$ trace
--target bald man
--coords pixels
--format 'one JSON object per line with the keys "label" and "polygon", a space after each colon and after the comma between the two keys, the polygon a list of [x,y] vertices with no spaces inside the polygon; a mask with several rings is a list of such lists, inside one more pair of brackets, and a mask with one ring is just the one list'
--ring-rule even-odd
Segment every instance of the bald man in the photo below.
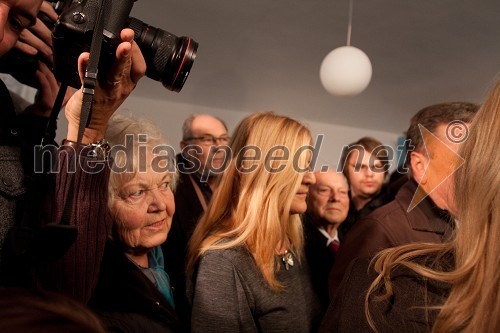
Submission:
{"label": "bald man", "polygon": [[226,147],[230,139],[226,124],[220,119],[210,114],[193,114],[185,120],[182,128],[183,136],[180,146],[182,150],[177,156],[177,169],[179,173],[179,181],[176,188],[175,197],[175,210],[170,231],[166,242],[163,246],[168,272],[175,288],[174,298],[175,296],[176,309],[188,326],[189,324],[189,306],[185,293],[185,279],[184,268],[188,242],[199,220],[210,200],[215,187],[218,176],[223,169],[225,155],[223,151],[218,149]]}

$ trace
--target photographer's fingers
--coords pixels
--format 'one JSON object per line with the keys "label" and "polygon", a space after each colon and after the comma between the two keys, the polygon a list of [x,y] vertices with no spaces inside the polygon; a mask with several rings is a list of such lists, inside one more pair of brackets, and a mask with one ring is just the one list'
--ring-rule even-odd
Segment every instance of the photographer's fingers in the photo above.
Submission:
{"label": "photographer's fingers", "polygon": [[[38,38],[46,44],[50,46],[52,46],[52,37],[50,28],[39,18],[37,18],[36,21],[35,25],[34,25],[28,29],[33,32]],[[50,20],[54,22],[57,18],[57,13],[55,19],[53,17],[49,17]],[[49,4],[49,6],[52,10],[53,13],[56,14],[55,13],[53,9]],[[45,13],[46,16],[49,13]]]}
{"label": "photographer's fingers", "polygon": [[43,94],[45,99],[44,101],[51,105],[53,104],[56,98],[59,88],[59,84],[55,77],[53,73],[48,67],[47,65],[40,61],[39,62],[39,69],[36,74],[39,79],[40,83],[40,90],[45,93]]}
{"label": "photographer's fingers", "polygon": [[40,12],[42,12],[46,15],[53,21],[55,22],[57,20],[58,16],[58,15],[49,1],[43,1],[43,2],[40,8]]}
{"label": "photographer's fingers", "polygon": [[25,111],[26,113],[35,114],[40,116],[44,116],[48,117],[53,106],[59,89],[59,85],[50,69],[43,62],[39,61],[39,69],[34,73],[39,83],[40,87],[35,97],[34,103],[28,107]]}
{"label": "photographer's fingers", "polygon": [[145,75],[146,71],[146,63],[142,53],[138,45],[133,39],[134,35],[132,29],[124,29],[121,33],[122,40],[129,39],[132,47],[130,51],[131,63],[130,68],[127,68],[130,77],[132,82],[136,83]]}
{"label": "photographer's fingers", "polygon": [[[44,62],[39,62],[39,69],[37,72],[37,77],[39,78],[40,86],[40,92],[44,99],[40,101],[51,107],[52,107],[55,102],[58,93],[60,88],[60,84],[57,80],[54,74]],[[72,88],[67,88],[63,102],[62,106],[65,106],[69,99],[73,94],[74,92]]]}
{"label": "photographer's fingers", "polygon": [[[39,52],[52,64],[52,47],[39,38],[28,29],[24,29],[21,33],[18,42],[17,46],[21,43],[21,50],[27,49],[31,50],[27,53],[31,54],[35,54]],[[35,52],[32,52],[34,48]]]}
{"label": "photographer's fingers", "polygon": [[110,85],[117,85],[119,82],[123,84],[128,83],[135,86],[141,77],[144,76],[146,69],[145,61],[139,48],[133,39],[134,35],[133,31],[130,29],[123,29],[121,32],[121,37],[122,41],[118,46],[116,52],[116,59],[111,70],[108,73],[106,81]]}
{"label": "photographer's fingers", "polygon": [[133,38],[133,31],[132,34],[128,33],[121,36],[122,41],[118,46],[115,53],[116,58],[112,65],[110,70],[107,71],[106,76],[106,84],[113,87],[119,84],[124,84],[129,82],[121,82],[128,79],[128,74],[131,62],[130,51],[131,53]]}
{"label": "photographer's fingers", "polygon": [[84,52],[79,56],[78,61],[78,71],[81,83],[82,83],[82,86],[84,82],[84,78],[83,76],[85,73],[89,60],[90,53],[86,52]]}
{"label": "photographer's fingers", "polygon": [[[49,64],[53,64],[52,53],[52,38],[51,31],[43,21],[38,17],[34,25],[22,31],[16,44],[16,48],[20,49],[21,51],[30,55],[35,55],[39,52],[42,54]],[[46,16],[46,20],[56,21],[58,16],[51,4],[45,0],[41,6],[39,16],[42,15]]]}
{"label": "photographer's fingers", "polygon": [[130,51],[132,47],[131,43],[127,42],[121,42],[117,48],[116,53],[116,59],[113,63],[112,67],[106,74],[106,82],[108,85],[115,86],[119,84],[129,83],[124,81],[128,79],[128,74],[131,62]]}
{"label": "photographer's fingers", "polygon": [[[37,78],[39,79],[40,87],[39,94],[41,104],[47,106],[50,110],[54,104],[58,94],[60,88],[60,84],[57,80],[54,74],[44,62],[39,62],[39,69],[36,74]],[[72,88],[67,88],[64,97],[62,106],[65,106],[69,99],[73,94],[74,92]]]}
{"label": "photographer's fingers", "polygon": [[34,56],[35,55],[38,53],[38,50],[35,48],[26,43],[23,42],[18,39],[16,42],[15,47],[24,53]]}

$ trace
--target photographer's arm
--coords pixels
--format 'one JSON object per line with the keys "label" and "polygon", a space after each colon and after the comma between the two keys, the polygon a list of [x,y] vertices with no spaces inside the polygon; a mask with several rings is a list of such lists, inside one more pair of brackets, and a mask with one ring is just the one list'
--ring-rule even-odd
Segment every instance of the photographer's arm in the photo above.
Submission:
{"label": "photographer's arm", "polygon": [[[73,148],[68,146],[61,146],[58,151],[60,172],[55,174],[50,187],[51,191],[45,202],[47,221],[60,221],[65,205],[66,197],[69,192],[70,179],[74,177],[73,203],[71,209],[71,223],[77,227],[78,235],[75,242],[65,254],[55,262],[41,267],[37,274],[42,285],[48,289],[60,292],[84,303],[88,303],[97,282],[105,243],[111,228],[112,220],[107,207],[107,186],[110,169],[108,163],[100,163],[92,158],[82,156],[77,166],[86,165],[94,166],[93,172],[83,171],[75,175],[67,172],[68,168],[75,162],[76,154]],[[117,49],[115,65],[106,75],[109,81],[120,81],[120,84],[99,83],[95,91],[92,117],[89,127],[85,129],[83,144],[93,143],[103,138],[109,119],[135,87],[139,79],[145,74],[146,64],[138,47],[133,41],[133,32],[126,28],[121,35],[123,41]],[[68,119],[68,140],[76,141],[81,107],[82,93],[81,89],[68,101],[65,112]],[[82,54],[79,59],[79,72],[83,75],[89,54]]]}

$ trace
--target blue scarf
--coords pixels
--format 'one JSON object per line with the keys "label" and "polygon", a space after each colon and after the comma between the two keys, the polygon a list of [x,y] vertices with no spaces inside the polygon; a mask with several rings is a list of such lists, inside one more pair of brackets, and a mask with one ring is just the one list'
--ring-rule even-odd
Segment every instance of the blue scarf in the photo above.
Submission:
{"label": "blue scarf", "polygon": [[173,297],[172,290],[169,277],[164,268],[164,259],[162,250],[161,246],[157,246],[148,254],[148,258],[149,268],[142,268],[143,272],[152,281],[160,292],[164,296],[171,306],[175,309],[175,305]]}

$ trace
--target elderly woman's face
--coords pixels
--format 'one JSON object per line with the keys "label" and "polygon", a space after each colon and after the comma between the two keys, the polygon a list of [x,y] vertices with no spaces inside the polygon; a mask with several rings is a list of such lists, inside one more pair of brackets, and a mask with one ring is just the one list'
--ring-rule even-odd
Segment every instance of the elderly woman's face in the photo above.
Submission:
{"label": "elderly woman's face", "polygon": [[134,252],[152,249],[165,241],[170,228],[172,219],[175,209],[174,197],[170,185],[170,175],[156,172],[150,169],[146,172],[140,172],[132,179],[116,189],[114,198],[110,205],[110,209],[114,220],[117,235],[124,246],[129,250]]}

